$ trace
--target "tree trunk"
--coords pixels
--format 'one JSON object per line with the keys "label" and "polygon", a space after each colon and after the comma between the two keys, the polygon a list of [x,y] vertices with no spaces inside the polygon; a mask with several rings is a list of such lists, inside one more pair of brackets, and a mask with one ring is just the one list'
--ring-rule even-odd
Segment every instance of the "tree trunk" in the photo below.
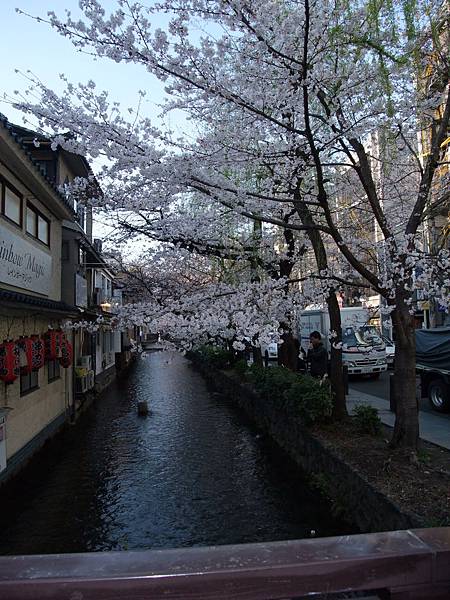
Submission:
{"label": "tree trunk", "polygon": [[334,396],[332,416],[333,420],[339,420],[345,418],[347,414],[345,390],[345,385],[343,375],[342,350],[335,348],[335,344],[339,344],[342,340],[341,317],[340,309],[336,295],[333,291],[327,298],[327,303],[330,322],[330,330],[336,332],[336,337],[331,339],[330,379]]}
{"label": "tree trunk", "polygon": [[263,362],[261,348],[259,347],[253,347],[252,350],[253,359],[253,363],[257,365],[262,367],[263,366]]}
{"label": "tree trunk", "polygon": [[394,389],[396,408],[396,417],[393,435],[390,445],[394,448],[408,449],[414,452],[418,449],[419,433],[418,406],[416,390],[415,349],[415,337],[414,318],[410,313],[403,297],[399,295],[396,300],[396,307],[392,314],[392,318],[396,335],[395,346],[395,354]]}
{"label": "tree trunk", "polygon": [[[341,319],[339,306],[334,289],[331,289],[327,301],[327,305],[329,314],[331,330],[336,332],[337,336],[332,342],[330,366],[330,379],[332,390],[334,395],[333,402],[333,408],[332,419],[338,419],[344,418],[347,414],[344,379],[343,379],[342,356],[342,350],[339,348],[333,348],[333,343],[339,342],[342,338]],[[316,262],[319,273],[323,270],[327,270],[328,262],[325,247],[320,232],[312,228],[307,230],[307,234],[313,248]],[[314,225],[314,220],[311,212],[307,204],[303,202],[300,194],[296,192],[294,205],[303,224],[310,226]]]}
{"label": "tree trunk", "polygon": [[297,371],[298,361],[299,348],[299,344],[295,340],[293,336],[292,331],[287,331],[280,336],[283,341],[284,342],[278,346],[278,365],[283,366],[293,371]]}

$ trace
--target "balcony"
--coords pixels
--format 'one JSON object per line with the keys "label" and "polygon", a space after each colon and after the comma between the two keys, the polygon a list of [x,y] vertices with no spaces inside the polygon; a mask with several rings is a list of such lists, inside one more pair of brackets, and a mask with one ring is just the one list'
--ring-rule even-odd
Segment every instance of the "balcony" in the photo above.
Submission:
{"label": "balcony", "polygon": [[450,599],[450,528],[435,528],[293,541],[152,551],[47,555],[0,558],[0,598],[11,600],[51,600],[71,598],[120,600],[160,600],[169,598],[207,600],[295,600],[306,597],[333,598],[333,593],[368,591],[371,598],[403,600]]}

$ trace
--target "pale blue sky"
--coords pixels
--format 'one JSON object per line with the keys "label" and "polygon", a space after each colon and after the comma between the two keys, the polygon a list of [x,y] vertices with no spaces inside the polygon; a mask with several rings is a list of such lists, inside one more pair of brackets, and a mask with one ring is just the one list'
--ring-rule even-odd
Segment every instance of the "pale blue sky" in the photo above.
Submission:
{"label": "pale blue sky", "polygon": [[[45,18],[49,10],[53,10],[62,17],[65,9],[71,10],[73,17],[79,12],[77,0],[0,0],[0,20],[2,32],[0,36],[0,111],[11,121],[21,125],[23,115],[3,100],[4,95],[13,96],[14,90],[24,91],[30,86],[23,76],[14,71],[18,69],[25,73],[28,69],[50,88],[56,91],[64,89],[58,75],[63,72],[72,83],[84,82],[92,78],[96,83],[98,90],[108,90],[111,99],[119,102],[124,110],[137,104],[139,89],[145,89],[147,93],[141,108],[142,114],[158,122],[157,116],[160,111],[157,104],[162,102],[164,95],[163,85],[153,76],[137,65],[127,64],[118,64],[105,59],[94,60],[94,58],[76,51],[69,40],[62,37],[47,24],[38,22],[26,16],[16,13],[16,6],[30,14]],[[166,120],[170,126],[179,132],[186,128],[186,121],[179,114],[171,116]],[[98,215],[95,229],[97,235],[105,236],[108,230],[105,226],[102,215]],[[105,9],[115,9],[116,5],[115,0],[103,0],[102,4]],[[155,27],[163,27],[163,22],[155,19]]]}
{"label": "pale blue sky", "polygon": [[[156,105],[164,98],[163,85],[154,77],[137,65],[117,64],[105,59],[94,60],[94,58],[76,51],[70,42],[44,23],[40,23],[16,12],[16,6],[28,13],[45,18],[50,9],[63,17],[65,9],[71,10],[73,17],[79,12],[77,0],[0,0],[0,21],[1,25],[0,46],[0,82],[0,110],[13,122],[21,123],[21,114],[3,101],[4,93],[12,95],[14,90],[24,91],[28,87],[27,83],[20,74],[15,73],[15,69],[25,72],[29,70],[48,86],[56,91],[63,88],[58,75],[63,72],[74,83],[82,82],[92,79],[96,82],[98,89],[109,91],[111,99],[118,100],[125,109],[136,105],[138,89],[145,89],[147,93],[143,110],[146,116],[153,117],[160,113]],[[106,10],[116,8],[115,0],[103,0],[102,4]],[[163,26],[162,22],[155,21],[155,27]],[[170,124],[177,127],[177,121]]]}

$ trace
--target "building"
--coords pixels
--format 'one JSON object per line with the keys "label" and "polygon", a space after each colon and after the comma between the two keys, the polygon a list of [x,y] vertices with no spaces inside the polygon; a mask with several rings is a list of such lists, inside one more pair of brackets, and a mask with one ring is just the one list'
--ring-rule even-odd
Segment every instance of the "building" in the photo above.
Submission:
{"label": "building", "polygon": [[[77,309],[61,297],[61,253],[64,222],[75,219],[74,208],[58,190],[39,163],[33,159],[17,130],[1,114],[0,119],[0,178],[1,198],[0,231],[0,342],[14,341],[34,335],[41,336],[60,330],[66,321],[77,316]],[[73,409],[73,370],[68,366],[64,369],[58,357],[46,361],[42,368],[28,371],[28,360],[9,384],[5,382],[5,372],[0,381],[0,483],[12,474],[52,435],[69,419]],[[73,340],[72,331],[65,331],[69,345]],[[3,345],[5,361],[10,354]]]}
{"label": "building", "polygon": [[[15,125],[15,129],[35,161],[42,167],[50,180],[60,189],[73,183],[75,179],[79,178],[89,182],[87,187],[76,194],[69,193],[76,218],[63,221],[61,261],[62,271],[62,298],[67,304],[77,307],[77,321],[87,325],[75,329],[73,335],[73,346],[75,370],[74,391],[75,412],[79,411],[92,396],[93,392],[99,393],[112,382],[116,375],[116,354],[121,352],[121,334],[111,327],[112,318],[111,305],[113,293],[114,274],[102,254],[102,243],[100,239],[93,239],[93,215],[91,206],[85,202],[87,196],[101,196],[102,192],[89,164],[83,156],[68,151],[58,146],[56,150],[52,148],[52,139]],[[97,327],[99,317],[103,323]]]}
{"label": "building", "polygon": [[129,334],[114,329],[114,273],[102,254],[101,241],[92,237],[92,209],[65,192],[64,184],[69,184],[76,178],[88,178],[95,194],[101,191],[85,158],[60,148],[51,149],[51,140],[28,129],[12,124],[1,114],[0,122],[0,485],[13,474],[52,436],[69,420],[74,420],[82,409],[101,391],[113,381],[118,370],[122,372],[131,360]]}
{"label": "building", "polygon": [[[428,203],[424,225],[424,249],[431,254],[435,254],[445,248],[450,250],[450,194],[448,182],[450,175],[450,126],[446,138],[441,146],[443,153],[437,172],[431,196]],[[434,111],[433,117],[438,122],[443,118],[445,101],[449,91],[448,72],[441,57],[448,57],[450,46],[450,4],[449,0],[444,0],[441,7],[440,19],[436,27],[435,35],[430,35],[428,51],[423,73],[418,79],[420,88],[427,97],[437,95],[442,97],[442,102]],[[416,300],[418,309],[423,311],[427,325],[432,327],[450,324],[450,315],[440,303],[432,298],[420,297],[420,291]],[[420,158],[423,164],[430,152],[432,132],[431,127],[428,122],[419,133]]]}

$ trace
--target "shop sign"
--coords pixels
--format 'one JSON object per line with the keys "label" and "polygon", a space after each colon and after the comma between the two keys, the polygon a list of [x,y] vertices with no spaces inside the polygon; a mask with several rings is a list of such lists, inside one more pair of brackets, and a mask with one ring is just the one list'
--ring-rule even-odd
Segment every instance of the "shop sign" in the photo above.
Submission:
{"label": "shop sign", "polygon": [[0,224],[0,282],[23,289],[28,290],[48,296],[51,288],[52,270],[52,257],[32,243],[8,230]]}

